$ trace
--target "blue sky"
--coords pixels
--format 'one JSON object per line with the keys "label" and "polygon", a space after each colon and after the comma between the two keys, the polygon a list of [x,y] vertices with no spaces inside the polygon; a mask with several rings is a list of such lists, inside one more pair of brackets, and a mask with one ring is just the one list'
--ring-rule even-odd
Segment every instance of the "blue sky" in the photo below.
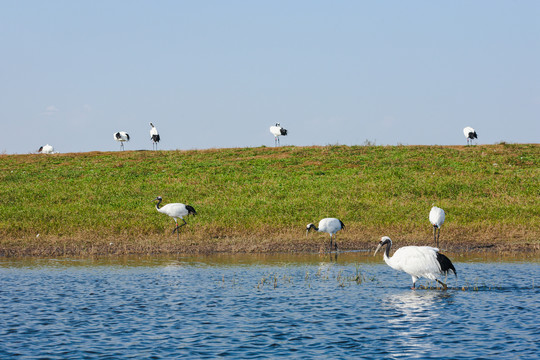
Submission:
{"label": "blue sky", "polygon": [[161,149],[194,149],[230,147],[274,146],[269,126],[279,121],[290,133],[282,138],[281,145],[365,144],[366,140],[380,145],[415,144],[466,144],[462,129],[470,125],[479,132],[478,144],[540,142],[540,1],[142,1],[0,0],[0,119],[3,131],[0,153],[29,153],[49,142],[58,152],[106,151],[120,149],[111,134],[122,129],[132,135],[127,150],[151,149],[149,121],[154,123],[162,135]]}

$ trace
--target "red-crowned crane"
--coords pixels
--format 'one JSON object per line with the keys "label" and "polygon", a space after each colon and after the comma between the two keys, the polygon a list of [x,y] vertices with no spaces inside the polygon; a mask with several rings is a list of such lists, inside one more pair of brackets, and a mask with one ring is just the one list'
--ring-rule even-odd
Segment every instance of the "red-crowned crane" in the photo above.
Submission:
{"label": "red-crowned crane", "polygon": [[[152,201],[157,201],[156,208],[158,212],[165,214],[173,218],[175,222],[176,226],[173,231],[173,235],[181,226],[183,226],[187,224],[183,217],[190,215],[197,215],[197,213],[193,207],[189,205],[186,205],[182,203],[171,203],[167,204],[160,208],[160,205],[162,201],[162,197],[158,196]],[[183,224],[179,225],[177,221],[178,218],[182,219]]]}
{"label": "red-crowned crane", "polygon": [[153,143],[153,149],[157,150],[157,146],[160,140],[160,136],[155,126],[150,122],[151,127],[150,132],[151,139]]}
{"label": "red-crowned crane", "polygon": [[276,123],[275,125],[270,127],[270,132],[274,135],[275,139],[275,146],[280,145],[279,136],[286,136],[288,131],[285,129],[281,127],[280,123]]}
{"label": "red-crowned crane", "polygon": [[472,146],[473,142],[473,139],[477,139],[477,134],[475,130],[471,127],[465,127],[463,130],[464,136],[465,136],[467,141],[467,145],[469,145],[469,141]]}
{"label": "red-crowned crane", "polygon": [[124,150],[124,142],[129,141],[130,139],[130,137],[128,133],[124,131],[120,131],[113,134],[114,139],[119,142],[120,142],[121,146],[121,150]]}
{"label": "red-crowned crane", "polygon": [[52,154],[54,153],[54,149],[52,145],[47,144],[45,145],[40,147],[38,151],[39,153],[46,154]]}
{"label": "red-crowned crane", "polygon": [[425,278],[436,281],[443,286],[443,290],[447,290],[447,285],[437,278],[442,275],[447,276],[449,271],[452,271],[457,278],[457,273],[455,268],[449,258],[439,252],[439,249],[427,246],[408,246],[402,247],[395,251],[394,255],[390,258],[390,251],[392,244],[391,239],[387,236],[383,236],[380,241],[375,251],[374,257],[382,247],[386,246],[384,253],[384,260],[388,266],[396,270],[405,272],[411,276],[413,284],[411,289],[415,289],[415,284],[419,278]]}
{"label": "red-crowned crane", "polygon": [[[344,223],[340,220],[336,218],[325,218],[319,221],[318,228],[312,223],[308,224],[306,228],[306,237],[311,229],[320,232],[324,232],[330,234],[330,249],[332,249],[333,239],[334,235],[340,230],[344,229],[345,227]],[[337,242],[334,241],[334,246],[337,251],[338,248]]]}
{"label": "red-crowned crane", "polygon": [[439,247],[439,243],[440,229],[444,222],[445,218],[445,214],[444,210],[438,207],[434,206],[433,206],[429,214],[429,219],[433,227],[434,239],[435,244],[438,248]]}

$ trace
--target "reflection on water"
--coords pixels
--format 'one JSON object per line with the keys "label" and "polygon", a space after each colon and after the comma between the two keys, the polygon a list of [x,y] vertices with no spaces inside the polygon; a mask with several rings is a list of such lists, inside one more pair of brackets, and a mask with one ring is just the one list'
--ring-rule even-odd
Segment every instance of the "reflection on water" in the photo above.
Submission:
{"label": "reflection on water", "polygon": [[[191,265],[209,266],[266,265],[293,264],[314,264],[322,261],[331,263],[350,264],[358,263],[367,264],[383,264],[382,255],[373,256],[373,251],[350,251],[335,253],[318,254],[302,253],[252,254],[220,254],[189,256],[146,256],[142,255],[118,256],[111,257],[107,256],[88,258],[38,258],[34,257],[24,258],[0,258],[0,267],[61,266],[85,266],[161,266],[167,262],[179,262]],[[487,252],[483,253],[472,253],[458,254],[446,253],[453,262],[517,262],[540,263],[540,253],[526,254],[499,254]]]}
{"label": "reflection on water", "polygon": [[326,255],[311,254],[305,255],[182,257],[140,257],[85,259],[2,259],[0,265],[0,358],[136,358],[274,358],[281,357],[304,358],[509,358],[532,358],[537,356],[540,332],[539,301],[540,263],[509,259],[504,262],[471,261],[458,257],[452,259],[460,276],[446,292],[434,290],[410,290],[410,276],[391,269],[378,257],[361,252]]}
{"label": "reflection on water", "polygon": [[[399,344],[398,348],[400,353],[403,349],[409,349],[409,352],[416,353],[421,353],[427,351],[435,351],[437,347],[430,333],[433,323],[440,322],[441,313],[439,307],[452,300],[453,292],[431,291],[407,291],[387,296],[383,301],[383,307],[394,313],[394,316],[387,318],[388,326],[391,329],[395,329],[395,341]],[[396,352],[395,356],[401,355]]]}

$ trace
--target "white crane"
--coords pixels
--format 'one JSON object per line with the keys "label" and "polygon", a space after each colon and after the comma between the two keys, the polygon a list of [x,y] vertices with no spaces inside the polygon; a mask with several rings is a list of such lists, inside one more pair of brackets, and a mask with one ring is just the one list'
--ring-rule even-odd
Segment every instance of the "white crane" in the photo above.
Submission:
{"label": "white crane", "polygon": [[[181,226],[183,226],[187,224],[183,217],[190,215],[196,215],[197,213],[193,207],[189,205],[186,205],[182,203],[173,203],[167,204],[160,208],[160,205],[162,201],[162,197],[158,196],[152,201],[157,201],[156,208],[158,212],[165,214],[173,218],[175,222],[176,226],[173,231],[173,235]],[[183,224],[179,225],[177,219],[179,218],[183,220]]]}
{"label": "white crane", "polygon": [[467,145],[469,145],[469,141],[472,146],[473,142],[473,139],[477,139],[477,134],[475,130],[471,127],[465,127],[463,130],[464,136],[466,137],[467,141]]}
{"label": "white crane", "polygon": [[121,150],[124,150],[124,142],[129,141],[130,139],[130,137],[128,133],[124,131],[120,131],[113,134],[114,139],[119,142],[121,143]]}
{"label": "white crane", "polygon": [[52,154],[54,153],[54,149],[52,145],[47,144],[45,145],[40,147],[38,151],[39,153],[46,154]]}
{"label": "white crane", "polygon": [[440,207],[433,206],[429,214],[429,219],[432,225],[433,225],[434,241],[436,246],[438,247],[439,243],[440,229],[444,222],[445,218],[445,213],[443,209],[439,208]]}
{"label": "white crane", "polygon": [[151,139],[153,142],[153,149],[157,150],[157,146],[160,140],[160,136],[157,130],[153,124],[153,123],[150,122],[151,128],[150,133]]}
{"label": "white crane", "polygon": [[415,284],[419,278],[425,278],[436,281],[441,285],[445,291],[448,286],[437,278],[442,275],[447,276],[450,269],[457,278],[457,273],[449,258],[439,252],[440,249],[426,246],[407,246],[399,248],[392,257],[389,256],[392,243],[391,239],[387,236],[383,236],[380,241],[375,251],[374,257],[382,247],[387,246],[384,253],[384,260],[388,266],[396,270],[404,272],[411,275],[413,284],[411,289],[415,289]]}
{"label": "white crane", "polygon": [[287,134],[287,130],[281,127],[280,123],[276,123],[275,125],[270,127],[270,132],[274,135],[275,139],[275,146],[279,145],[279,136],[286,136]]}
{"label": "white crane", "polygon": [[[323,218],[319,223],[317,228],[313,223],[308,224],[306,228],[306,237],[311,229],[320,232],[324,232],[330,234],[330,249],[332,249],[333,239],[334,235],[340,230],[346,228],[342,221],[336,218]],[[337,251],[338,246],[337,242],[334,242],[334,246]]]}

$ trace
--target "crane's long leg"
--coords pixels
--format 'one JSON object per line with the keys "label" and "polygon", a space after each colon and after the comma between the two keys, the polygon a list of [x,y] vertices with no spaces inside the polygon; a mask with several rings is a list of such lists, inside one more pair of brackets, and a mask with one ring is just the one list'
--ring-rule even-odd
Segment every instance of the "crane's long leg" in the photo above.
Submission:
{"label": "crane's long leg", "polygon": [[173,231],[173,234],[181,227],[187,224],[187,221],[186,223],[185,219],[182,218],[183,224],[178,225],[178,224],[175,219],[176,225],[177,225]]}
{"label": "crane's long leg", "polygon": [[435,225],[433,227],[434,232],[433,230],[434,236],[434,242],[436,245],[437,247],[437,240],[436,233],[437,229]]}
{"label": "crane's long leg", "polygon": [[436,280],[437,282],[442,285],[443,289],[443,290],[447,290],[448,288],[446,284],[441,281],[437,279]]}
{"label": "crane's long leg", "polygon": [[440,232],[440,228],[438,228],[437,235],[437,241],[436,239],[437,249],[439,246],[439,240]]}

